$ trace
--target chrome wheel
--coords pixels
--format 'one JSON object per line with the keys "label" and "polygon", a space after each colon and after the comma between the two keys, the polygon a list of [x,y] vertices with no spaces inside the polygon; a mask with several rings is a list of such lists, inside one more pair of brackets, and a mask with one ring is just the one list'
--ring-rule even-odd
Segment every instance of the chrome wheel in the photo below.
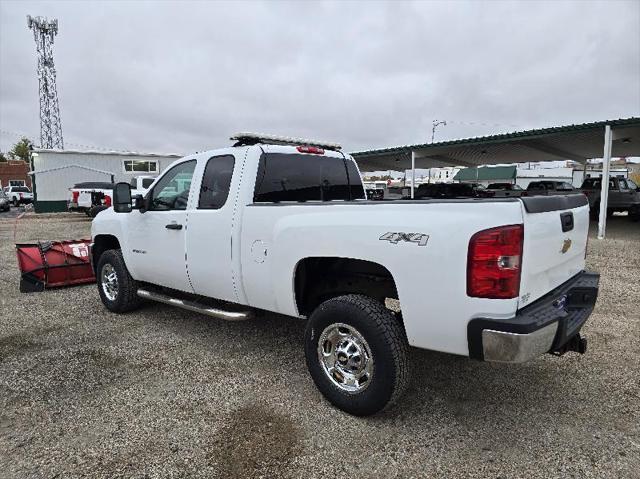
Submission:
{"label": "chrome wheel", "polygon": [[359,393],[368,387],[374,373],[374,362],[369,345],[362,335],[352,326],[342,323],[334,323],[325,328],[319,338],[317,349],[319,361],[323,370],[332,383],[342,390],[352,394]]}
{"label": "chrome wheel", "polygon": [[111,264],[108,263],[103,266],[101,273],[101,286],[104,293],[106,297],[109,301],[115,301],[117,297],[118,293],[118,280],[117,275],[115,270]]}

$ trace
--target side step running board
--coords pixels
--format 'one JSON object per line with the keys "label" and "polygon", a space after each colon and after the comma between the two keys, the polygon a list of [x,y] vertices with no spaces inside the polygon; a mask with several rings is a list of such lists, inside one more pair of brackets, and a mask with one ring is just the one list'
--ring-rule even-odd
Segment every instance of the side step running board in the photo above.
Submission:
{"label": "side step running board", "polygon": [[137,295],[142,298],[162,303],[203,314],[228,321],[241,321],[253,318],[253,313],[249,311],[240,312],[226,311],[192,301],[175,298],[159,293],[138,288]]}

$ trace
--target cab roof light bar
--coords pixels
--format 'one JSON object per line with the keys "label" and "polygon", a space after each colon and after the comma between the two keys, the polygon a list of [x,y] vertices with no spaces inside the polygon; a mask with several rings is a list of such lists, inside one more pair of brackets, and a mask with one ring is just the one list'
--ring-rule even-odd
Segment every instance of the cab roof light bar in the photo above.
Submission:
{"label": "cab roof light bar", "polygon": [[246,132],[241,132],[233,135],[229,139],[236,141],[235,146],[252,145],[260,143],[281,145],[302,146],[314,146],[330,150],[339,150],[342,148],[340,144],[336,143],[284,136]]}

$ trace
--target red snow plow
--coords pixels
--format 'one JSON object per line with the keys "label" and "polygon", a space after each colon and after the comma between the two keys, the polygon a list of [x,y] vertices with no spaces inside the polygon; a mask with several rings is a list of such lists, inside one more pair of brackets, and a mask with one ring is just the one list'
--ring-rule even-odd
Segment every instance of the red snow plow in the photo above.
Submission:
{"label": "red snow plow", "polygon": [[47,289],[95,282],[95,276],[90,261],[89,239],[82,239],[78,240],[56,241],[16,244],[17,261],[21,272],[20,292],[38,292]]}

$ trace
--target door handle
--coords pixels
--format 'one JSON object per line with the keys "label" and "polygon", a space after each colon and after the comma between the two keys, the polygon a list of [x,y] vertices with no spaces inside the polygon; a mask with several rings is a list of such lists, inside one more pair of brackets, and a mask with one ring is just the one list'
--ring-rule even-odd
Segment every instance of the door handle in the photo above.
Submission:
{"label": "door handle", "polygon": [[180,224],[174,223],[170,223],[165,226],[165,228],[173,230],[180,230],[184,227]]}

